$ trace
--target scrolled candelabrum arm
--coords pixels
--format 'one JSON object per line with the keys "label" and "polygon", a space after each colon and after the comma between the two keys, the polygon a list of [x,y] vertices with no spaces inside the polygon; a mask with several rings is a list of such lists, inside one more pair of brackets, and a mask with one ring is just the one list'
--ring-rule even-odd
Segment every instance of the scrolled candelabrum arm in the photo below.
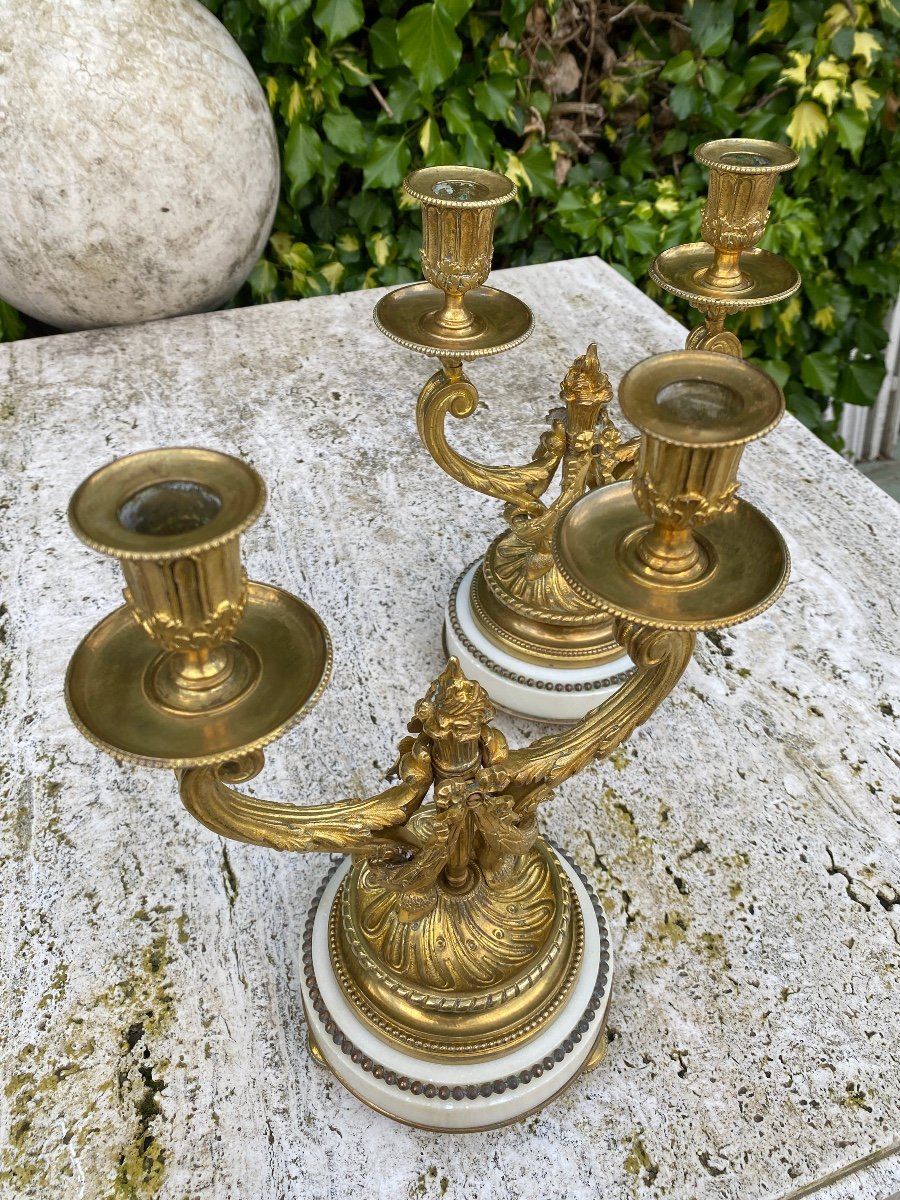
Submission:
{"label": "scrolled candelabrum arm", "polygon": [[420,394],[417,407],[417,424],[422,441],[441,469],[465,486],[514,506],[517,512],[536,516],[545,510],[538,498],[548,489],[566,450],[566,436],[563,424],[557,420],[542,437],[540,445],[531,462],[517,466],[492,466],[478,463],[460,454],[449,445],[444,425],[449,414],[461,420],[475,413],[479,399],[477,390],[457,363],[446,363],[427,383]]}
{"label": "scrolled candelabrum arm", "polygon": [[423,738],[417,738],[407,747],[398,764],[399,783],[371,797],[304,806],[274,802],[250,797],[230,785],[249,781],[263,768],[263,752],[257,751],[236,762],[188,769],[179,773],[180,799],[191,815],[214,832],[227,838],[273,849],[300,852],[366,853],[382,847],[385,840],[403,841],[403,827],[422,802],[432,783],[431,760]]}
{"label": "scrolled candelabrum arm", "polygon": [[542,738],[527,747],[511,751],[503,764],[510,777],[509,791],[519,812],[533,811],[537,804],[549,797],[550,790],[582,769],[593,759],[606,757],[648,719],[677,683],[691,659],[695,642],[694,633],[644,627],[618,619],[615,626],[616,638],[639,669],[616,693],[585,715],[580,722],[562,733]]}
{"label": "scrolled candelabrum arm", "polygon": [[[209,829],[228,838],[282,850],[350,853],[377,862],[375,877],[397,894],[432,887],[443,870],[462,872],[473,857],[487,870],[496,870],[499,861],[525,853],[537,838],[536,807],[551,796],[552,789],[596,758],[607,756],[651,715],[676,684],[692,655],[694,634],[644,628],[620,620],[616,634],[639,668],[633,677],[614,694],[563,734],[541,738],[529,747],[510,751],[502,734],[489,724],[495,712],[481,686],[465,677],[453,658],[416,707],[411,736],[403,740],[398,768],[399,783],[368,799],[350,799],[323,805],[298,806],[251,798],[231,786],[253,777],[262,767],[261,751],[232,764],[186,769],[180,776],[180,795],[187,810]],[[427,829],[408,825],[435,784],[438,814]]]}

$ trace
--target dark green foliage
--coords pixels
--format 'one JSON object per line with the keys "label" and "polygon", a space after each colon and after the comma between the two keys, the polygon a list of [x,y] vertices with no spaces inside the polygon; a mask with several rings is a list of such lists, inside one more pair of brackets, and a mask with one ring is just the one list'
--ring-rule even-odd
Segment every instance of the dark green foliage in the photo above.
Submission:
{"label": "dark green foliage", "polygon": [[[565,0],[551,9],[525,0],[435,0],[429,3],[357,0],[204,0],[242,45],[267,91],[283,148],[285,186],[270,245],[237,302],[277,300],[418,279],[419,216],[398,188],[411,166],[457,162],[503,170],[520,186],[519,201],[499,211],[495,265],[514,265],[597,253],[644,288],[648,263],[661,248],[698,239],[706,176],[692,161],[689,149],[709,138],[741,134],[790,142],[801,152],[801,166],[778,185],[764,247],[785,255],[804,273],[804,290],[788,303],[729,320],[748,353],[784,384],[792,411],[831,441],[841,401],[871,403],[881,380],[885,314],[900,285],[897,233],[900,186],[896,123],[900,14],[896,1],[823,4],[805,0],[724,0],[662,6]],[[656,296],[687,322],[698,319],[683,303]],[[9,312],[1,311],[2,328],[14,336]],[[824,416],[830,397],[838,402],[829,421]]]}

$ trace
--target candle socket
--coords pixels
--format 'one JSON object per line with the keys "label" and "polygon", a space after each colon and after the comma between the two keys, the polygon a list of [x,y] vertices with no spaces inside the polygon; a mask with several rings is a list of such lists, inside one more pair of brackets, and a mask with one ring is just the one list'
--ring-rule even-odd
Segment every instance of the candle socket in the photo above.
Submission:
{"label": "candle socket", "polygon": [[780,256],[756,248],[767,226],[768,206],[778,175],[793,168],[799,160],[797,153],[777,143],[748,138],[730,138],[706,142],[693,152],[698,163],[709,169],[709,190],[701,221],[702,242],[683,244],[663,251],[651,264],[649,275],[658,286],[684,299],[704,315],[705,321],[690,331],[686,348],[724,353],[740,358],[743,354],[739,337],[724,328],[725,317],[743,310],[781,301],[794,293],[800,286],[800,274]]}
{"label": "candle socket", "polygon": [[[423,324],[438,334],[471,336],[484,330],[484,321],[466,308],[465,294],[484,283],[490,271],[493,251],[493,233],[496,207],[516,195],[514,185],[498,186],[492,173],[468,171],[448,173],[440,168],[426,168],[408,177],[403,185],[406,192],[422,204],[422,238],[421,256],[423,275],[433,285],[445,293],[444,307],[425,318]],[[490,175],[486,182],[480,175]]]}
{"label": "candle socket", "polygon": [[116,756],[159,765],[181,765],[220,760],[272,739],[311,704],[327,679],[331,659],[327,633],[313,612],[289,594],[249,581],[241,562],[240,537],[261,515],[266,494],[262,478],[249,466],[228,454],[193,448],[171,448],[142,452],[116,460],[92,474],[74,493],[68,512],[73,531],[92,548],[119,561],[125,578],[125,608],[114,611],[89,634],[74,654],[67,679],[67,698],[73,718],[87,736]]}
{"label": "candle socket", "polygon": [[518,190],[509,178],[495,172],[460,165],[421,168],[408,176],[403,185],[407,194],[422,206],[421,264],[426,283],[407,285],[387,294],[375,308],[375,323],[384,334],[408,348],[447,359],[469,359],[496,353],[521,343],[530,333],[533,324],[530,310],[512,295],[483,286],[491,268],[496,208],[515,198]]}
{"label": "candle socket", "polygon": [[247,577],[241,563],[239,536],[262,513],[266,488],[257,473],[237,459],[202,451],[173,449],[148,452],[119,460],[89,477],[73,496],[69,514],[74,531],[92,547],[119,560],[127,586],[123,594],[134,619],[162,650],[143,682],[151,701],[178,712],[212,712],[232,702],[255,683],[260,661],[245,645],[233,640],[247,603]]}
{"label": "candle socket", "polygon": [[702,213],[701,233],[705,241],[714,248],[714,263],[702,272],[700,279],[710,287],[728,290],[751,286],[752,282],[740,269],[741,253],[756,246],[765,231],[769,215],[768,205],[779,174],[793,168],[799,160],[796,153],[776,143],[737,138],[712,141],[699,146],[694,153],[696,161],[710,170],[707,202]]}
{"label": "candle socket", "polygon": [[760,513],[737,498],[737,471],[746,444],[767,434],[781,418],[785,404],[780,389],[767,375],[731,356],[687,351],[653,356],[628,371],[619,385],[623,415],[642,433],[633,485],[621,484],[590,494],[572,506],[558,527],[553,551],[559,568],[578,593],[625,619],[695,630],[736,623],[774,600],[785,583],[788,559],[781,537]]}

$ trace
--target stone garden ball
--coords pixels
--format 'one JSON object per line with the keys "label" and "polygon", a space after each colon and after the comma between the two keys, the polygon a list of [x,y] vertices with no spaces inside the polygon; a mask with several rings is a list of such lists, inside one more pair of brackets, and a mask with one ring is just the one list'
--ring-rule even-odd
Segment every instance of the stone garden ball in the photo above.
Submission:
{"label": "stone garden ball", "polygon": [[49,324],[67,330],[135,322],[212,309],[229,299],[246,279],[265,245],[277,205],[280,173],[277,142],[265,95],[249,63],[222,24],[197,0],[0,0],[0,296],[17,308]]}

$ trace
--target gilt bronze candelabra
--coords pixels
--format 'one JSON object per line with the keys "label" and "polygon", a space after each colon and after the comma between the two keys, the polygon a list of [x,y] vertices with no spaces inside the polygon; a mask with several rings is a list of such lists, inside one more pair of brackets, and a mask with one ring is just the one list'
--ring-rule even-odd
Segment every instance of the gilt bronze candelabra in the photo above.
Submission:
{"label": "gilt bronze candelabra", "polygon": [[[514,348],[530,334],[531,311],[515,297],[483,285],[490,271],[495,210],[516,195],[515,186],[501,174],[458,166],[417,170],[405,180],[405,191],[421,204],[423,232],[421,259],[426,282],[400,287],[377,304],[374,319],[383,333],[403,346],[440,359],[441,366],[418,395],[417,422],[422,441],[439,466],[459,483],[503,502],[507,527],[479,560],[462,572],[451,590],[443,630],[447,647],[500,707],[523,715],[558,722],[577,720],[630,676],[633,665],[614,635],[612,618],[578,593],[559,570],[551,550],[555,526],[571,505],[589,491],[627,478],[633,469],[638,439],[624,440],[608,415],[612,391],[593,344],[572,365],[560,387],[561,405],[549,412],[549,425],[529,463],[517,466],[490,466],[472,461],[451,447],[445,428],[448,416],[463,420],[477,411],[479,392],[463,371],[463,363]],[[553,501],[545,498],[557,474],[561,488]]]}
{"label": "gilt bronze candelabra", "polygon": [[[742,446],[772,428],[784,409],[780,390],[766,375],[736,359],[706,353],[675,353],[647,359],[622,381],[622,404],[641,436],[634,482],[613,482],[571,503],[553,533],[550,551],[561,576],[589,606],[603,605],[615,640],[635,666],[626,681],[570,728],[515,750],[492,724],[495,709],[484,688],[452,658],[415,706],[390,785],[372,795],[304,806],[253,798],[238,789],[263,768],[263,748],[312,707],[327,682],[331,654],[325,626],[305,604],[275,588],[246,580],[238,539],[260,513],[266,493],[257,472],[226,454],[186,448],[145,452],[117,460],[88,477],[72,498],[69,518],[78,537],[123,564],[126,602],[88,634],[71,660],[65,691],[73,719],[88,739],[120,759],[175,768],[182,803],[198,820],[221,836],[282,850],[330,852],[344,856],[329,872],[312,904],[302,947],[302,993],[311,1053],[364,1102],[396,1119],[430,1129],[467,1131],[507,1124],[542,1106],[603,1057],[613,957],[604,912],[575,866],[540,835],[536,811],[569,776],[613,751],[666,698],[690,660],[696,631],[746,619],[774,602],[787,580],[788,554],[774,526],[735,495]],[[422,307],[429,320],[465,326],[463,289],[443,307]],[[474,337],[488,338],[491,306]],[[568,446],[561,420],[558,454]]]}
{"label": "gilt bronze candelabra", "polygon": [[651,263],[650,276],[658,286],[684,299],[706,319],[687,336],[686,348],[714,351],[742,357],[741,341],[723,326],[727,315],[787,299],[800,287],[801,277],[794,267],[778,255],[755,248],[767,228],[769,201],[779,174],[794,169],[800,157],[785,145],[756,139],[732,138],[707,142],[694,151],[696,161],[709,169],[709,191],[700,226],[704,242],[680,245],[664,251]]}

